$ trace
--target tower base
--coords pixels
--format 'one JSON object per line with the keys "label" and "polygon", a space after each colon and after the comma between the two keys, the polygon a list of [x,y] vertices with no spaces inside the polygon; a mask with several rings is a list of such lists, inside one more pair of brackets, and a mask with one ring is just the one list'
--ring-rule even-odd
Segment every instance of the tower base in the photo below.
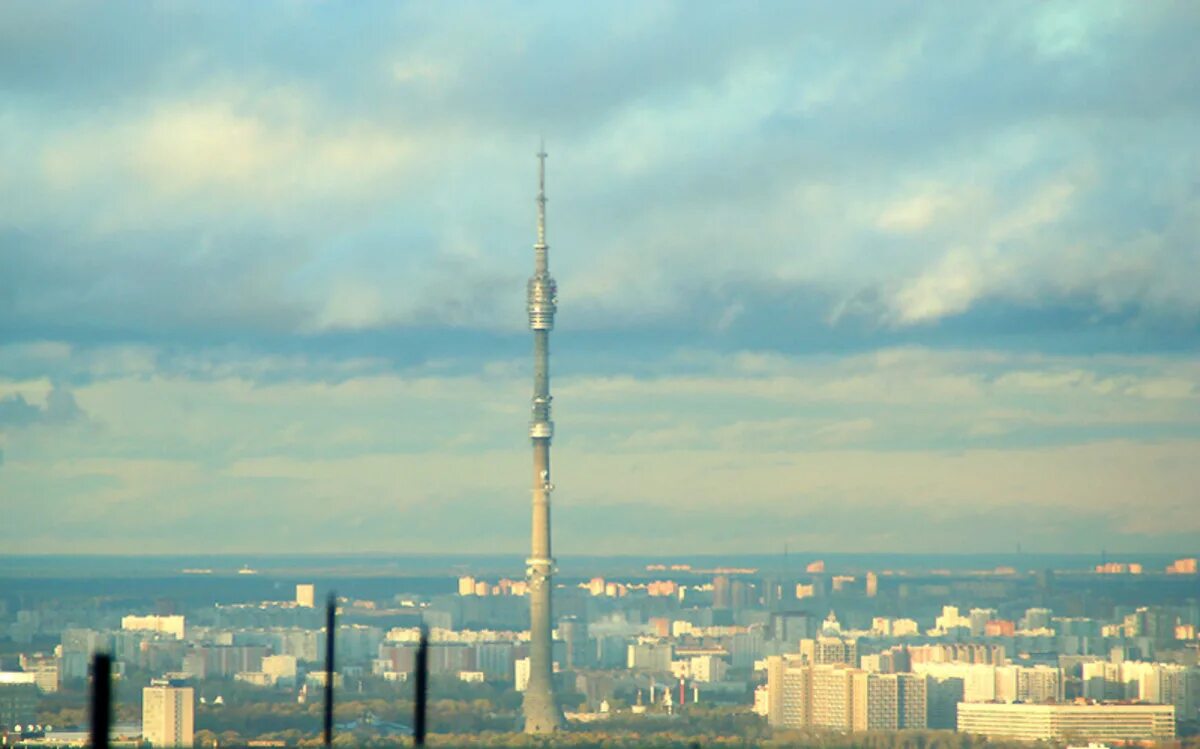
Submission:
{"label": "tower base", "polygon": [[524,733],[534,735],[545,735],[552,734],[562,729],[565,724],[565,719],[551,694],[539,694],[527,689],[524,699],[523,710],[525,716]]}

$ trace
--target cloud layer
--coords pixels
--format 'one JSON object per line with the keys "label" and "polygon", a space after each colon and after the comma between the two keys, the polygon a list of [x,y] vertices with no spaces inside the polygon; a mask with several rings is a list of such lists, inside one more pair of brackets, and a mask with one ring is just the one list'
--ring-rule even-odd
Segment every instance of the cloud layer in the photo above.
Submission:
{"label": "cloud layer", "polygon": [[256,549],[262,522],[278,525],[277,550],[308,547],[330,526],[356,547],[519,551],[524,535],[527,350],[521,305],[531,258],[535,146],[548,138],[552,266],[563,291],[555,349],[559,539],[566,550],[747,550],[768,543],[871,551],[925,549],[912,530],[926,528],[946,548],[977,549],[968,534],[987,521],[998,546],[1077,550],[1187,546],[1200,528],[1191,462],[1200,434],[1200,152],[1200,82],[1194,52],[1200,12],[1184,4],[1022,3],[984,7],[870,7],[810,3],[445,6],[197,3],[161,5],[11,2],[0,15],[0,503],[27,531],[25,549],[79,550],[96,522],[117,542],[143,549]]}

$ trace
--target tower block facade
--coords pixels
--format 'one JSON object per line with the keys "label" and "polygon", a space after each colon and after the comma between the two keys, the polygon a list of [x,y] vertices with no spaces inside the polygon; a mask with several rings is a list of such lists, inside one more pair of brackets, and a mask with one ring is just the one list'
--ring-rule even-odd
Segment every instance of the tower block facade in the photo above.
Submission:
{"label": "tower block facade", "polygon": [[533,456],[532,519],[531,556],[526,560],[530,602],[530,676],[524,699],[525,732],[531,734],[549,734],[561,728],[564,720],[554,695],[552,676],[552,613],[551,602],[554,568],[550,539],[550,496],[553,489],[550,476],[550,446],[553,434],[549,366],[549,334],[553,327],[557,301],[557,287],[548,270],[548,246],[546,242],[545,148],[539,152],[539,175],[537,241],[535,245],[535,271],[527,285],[527,310],[534,341],[534,380],[530,427]]}

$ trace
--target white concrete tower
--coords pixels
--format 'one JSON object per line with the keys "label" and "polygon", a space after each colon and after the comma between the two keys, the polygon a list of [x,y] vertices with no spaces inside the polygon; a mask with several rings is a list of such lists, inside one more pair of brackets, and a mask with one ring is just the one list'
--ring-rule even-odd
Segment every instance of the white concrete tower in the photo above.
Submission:
{"label": "white concrete tower", "polygon": [[554,568],[550,539],[550,497],[553,487],[550,477],[550,447],[553,431],[549,377],[549,334],[553,327],[557,301],[557,287],[548,270],[548,247],[546,240],[545,147],[538,152],[539,172],[537,239],[535,246],[535,271],[527,285],[527,310],[534,341],[534,381],[530,427],[533,455],[532,519],[531,554],[527,561],[530,603],[530,675],[524,698],[525,732],[532,734],[550,734],[562,727],[563,716],[554,696],[552,676],[552,614],[551,599]]}

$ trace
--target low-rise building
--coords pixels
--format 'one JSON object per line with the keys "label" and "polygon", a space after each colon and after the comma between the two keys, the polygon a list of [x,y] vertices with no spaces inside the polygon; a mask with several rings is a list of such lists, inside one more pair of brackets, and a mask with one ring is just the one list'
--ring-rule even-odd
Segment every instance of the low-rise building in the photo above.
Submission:
{"label": "low-rise building", "polygon": [[1129,741],[1172,739],[1175,735],[1175,713],[1173,705],[1097,704],[1082,703],[1049,705],[985,703],[959,703],[957,714],[957,731],[995,738],[1035,741]]}

